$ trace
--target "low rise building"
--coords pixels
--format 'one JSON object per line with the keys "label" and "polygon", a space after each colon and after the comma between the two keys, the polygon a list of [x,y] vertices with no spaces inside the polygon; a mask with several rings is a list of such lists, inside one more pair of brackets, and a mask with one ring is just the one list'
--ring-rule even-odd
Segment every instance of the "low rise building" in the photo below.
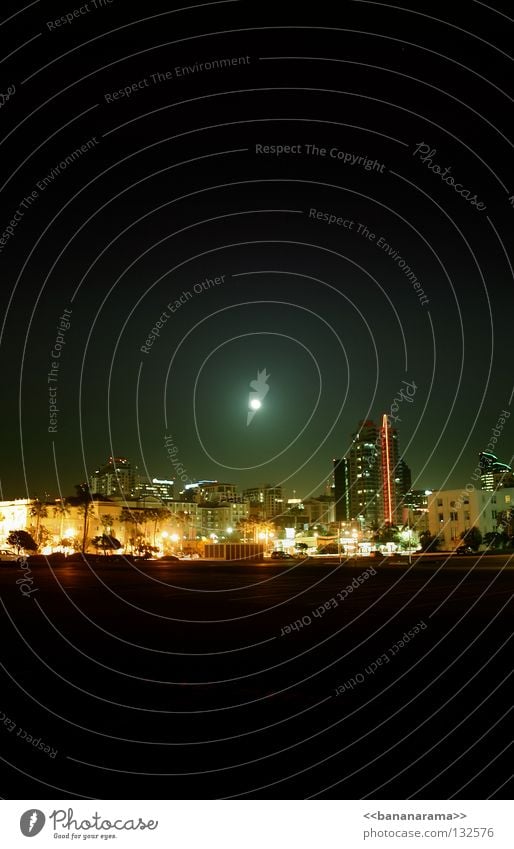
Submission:
{"label": "low rise building", "polygon": [[473,527],[478,528],[482,535],[496,531],[501,520],[501,514],[511,509],[514,505],[514,488],[503,488],[493,492],[474,489],[470,492],[461,489],[437,491],[432,492],[428,497],[428,524],[431,535],[440,537],[443,548],[450,550],[455,548],[461,543],[463,533]]}

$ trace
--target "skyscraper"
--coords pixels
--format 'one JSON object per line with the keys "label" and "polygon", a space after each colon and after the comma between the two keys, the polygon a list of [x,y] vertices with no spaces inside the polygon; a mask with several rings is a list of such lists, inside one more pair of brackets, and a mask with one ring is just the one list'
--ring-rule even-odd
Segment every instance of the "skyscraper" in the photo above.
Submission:
{"label": "skyscraper", "polygon": [[359,421],[359,430],[353,434],[352,444],[347,454],[350,497],[350,514],[349,519],[356,519],[362,517],[368,526],[379,526],[382,521],[382,510],[380,486],[380,431],[372,420]]}
{"label": "skyscraper", "polygon": [[243,490],[243,500],[250,502],[251,507],[264,519],[270,519],[282,513],[284,509],[284,501],[282,487],[279,485],[275,487],[268,483],[260,486],[250,488]]}
{"label": "skyscraper", "polygon": [[333,493],[335,504],[335,519],[337,522],[348,521],[350,518],[350,491],[349,468],[349,462],[347,458],[339,458],[333,460]]}
{"label": "skyscraper", "polygon": [[336,505],[336,521],[346,521],[358,518],[370,527],[378,527],[385,523],[395,524],[399,519],[398,509],[403,495],[410,485],[410,470],[404,461],[399,461],[398,435],[396,430],[390,426],[388,416],[384,413],[380,427],[370,420],[359,421],[359,430],[353,434],[352,443],[344,458],[334,460],[334,490]]}
{"label": "skyscraper", "polygon": [[127,458],[111,456],[105,464],[94,472],[90,478],[90,489],[93,494],[97,493],[107,497],[116,497],[130,499],[134,498],[134,492],[136,480],[135,471]]}
{"label": "skyscraper", "polygon": [[404,500],[406,495],[411,491],[412,483],[412,479],[411,470],[402,457],[398,463],[395,475],[397,494],[397,502],[399,507]]}
{"label": "skyscraper", "polygon": [[484,490],[493,491],[499,488],[514,487],[514,475],[511,467],[507,464],[499,461],[495,454],[488,452],[480,452],[479,457],[479,464],[481,471],[481,488]]}

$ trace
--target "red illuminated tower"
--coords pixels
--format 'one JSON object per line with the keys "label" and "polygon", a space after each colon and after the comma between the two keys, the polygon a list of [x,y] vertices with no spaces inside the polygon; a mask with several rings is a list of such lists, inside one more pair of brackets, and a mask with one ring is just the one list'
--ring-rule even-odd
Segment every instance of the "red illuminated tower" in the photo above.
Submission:
{"label": "red illuminated tower", "polygon": [[382,425],[380,429],[381,482],[383,511],[383,519],[385,523],[394,524],[396,520],[397,497],[395,475],[396,477],[396,467],[398,463],[398,446],[396,430],[390,427],[387,414],[383,414]]}

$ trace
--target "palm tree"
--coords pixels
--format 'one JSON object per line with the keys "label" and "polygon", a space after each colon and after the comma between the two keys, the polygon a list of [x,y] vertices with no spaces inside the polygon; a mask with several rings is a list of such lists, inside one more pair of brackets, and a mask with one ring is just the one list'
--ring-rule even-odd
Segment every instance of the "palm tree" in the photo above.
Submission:
{"label": "palm tree", "polygon": [[84,554],[87,546],[87,536],[90,512],[93,502],[93,498],[88,484],[83,483],[75,485],[77,495],[71,499],[69,499],[70,503],[74,502],[83,516],[83,524],[81,550]]}
{"label": "palm tree", "polygon": [[60,516],[60,525],[59,536],[60,540],[63,536],[64,530],[64,523],[66,518],[70,515],[70,511],[69,506],[66,499],[60,499],[55,505],[53,509],[54,517]]}
{"label": "palm tree", "polygon": [[100,516],[100,520],[104,534],[108,531],[113,529],[112,516],[108,514],[103,514]]}
{"label": "palm tree", "polygon": [[156,547],[156,539],[157,531],[159,524],[169,518],[170,513],[167,509],[163,508],[153,508],[146,511],[147,517],[154,523],[153,530],[153,546]]}
{"label": "palm tree", "polygon": [[39,545],[41,541],[40,528],[40,523],[42,518],[46,518],[48,514],[47,508],[45,504],[36,499],[31,506],[29,512],[30,516],[36,518],[35,542]]}
{"label": "palm tree", "polygon": [[127,507],[123,507],[120,514],[119,521],[133,527],[133,536],[129,538],[132,550],[133,550],[138,536],[138,526],[142,524],[141,515]]}

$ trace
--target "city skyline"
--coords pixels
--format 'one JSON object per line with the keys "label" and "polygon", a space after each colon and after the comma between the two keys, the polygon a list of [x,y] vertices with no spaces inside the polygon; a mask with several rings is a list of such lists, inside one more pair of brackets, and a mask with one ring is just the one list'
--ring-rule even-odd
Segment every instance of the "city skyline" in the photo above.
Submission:
{"label": "city skyline", "polygon": [[[476,467],[476,456],[478,456],[480,464],[487,468],[491,481],[495,479],[499,480],[512,471],[511,463],[514,459],[513,453],[508,462],[500,461],[492,451],[477,450],[472,464],[466,470],[462,467],[453,474],[449,484],[447,475],[443,485],[437,486],[432,483],[421,485],[417,476],[411,466],[406,466],[403,451],[399,456],[396,441],[397,429],[391,426],[391,422],[397,420],[399,416],[382,413],[382,428],[387,417],[390,430],[395,436],[392,450],[393,460],[391,467],[396,470],[396,485],[393,480],[393,487],[398,486],[400,477],[405,471],[403,467],[407,468],[409,477],[409,487],[403,486],[403,494],[409,489],[412,477],[416,483],[413,489],[422,490],[450,489],[452,485],[458,486]],[[182,484],[180,472],[175,476],[164,477],[165,463],[161,463],[160,472],[163,477],[158,476],[159,469],[148,470],[146,462],[141,468],[121,452],[108,456],[103,465],[107,464],[115,457],[123,463],[128,462],[139,481],[139,485],[150,493],[160,484],[163,490],[172,486],[179,492]],[[77,475],[70,474],[66,477],[69,482],[60,489],[52,492],[49,487],[43,487],[42,491],[34,491],[23,494],[20,489],[7,492],[2,487],[0,494],[1,498],[21,498],[34,497],[38,498],[55,497],[73,494],[77,485],[84,483],[91,484],[95,474],[92,467],[87,474],[84,480],[79,480]],[[284,486],[279,479],[273,485],[282,487],[285,492],[295,495],[300,491],[302,498],[311,498],[324,493],[334,478],[334,463],[343,462],[344,458],[339,461],[333,460],[327,462],[327,475],[312,487],[308,487],[302,492],[292,481],[290,486]],[[187,486],[191,486],[195,481],[207,480],[236,483],[242,493],[246,489],[256,488],[263,485],[263,478],[248,485],[248,481],[237,483],[237,474],[233,476],[234,480],[223,481],[222,478],[208,478],[201,474],[196,478],[187,476]],[[175,474],[177,467],[184,468],[183,463],[178,463],[177,454],[173,451],[166,459],[173,464],[171,469]],[[351,454],[353,444],[355,440],[355,431],[350,437],[345,457]],[[492,428],[501,434],[510,414],[506,411],[502,411],[505,415],[499,430]],[[359,423],[361,426],[369,422],[374,429],[373,419],[361,419]],[[385,492],[384,480],[382,472],[380,485],[381,491]],[[378,464],[374,469],[377,480],[374,486],[378,488]],[[370,438],[372,442],[376,441],[379,428]],[[187,462],[187,468],[195,469],[195,464]],[[102,492],[91,485],[91,491]],[[167,437],[168,441],[173,445],[172,437]],[[344,495],[340,494],[340,501],[344,501]],[[489,442],[489,448],[496,446]],[[498,437],[493,437],[495,444]],[[347,506],[344,514],[348,514]],[[375,466],[374,459],[371,466]]]}

